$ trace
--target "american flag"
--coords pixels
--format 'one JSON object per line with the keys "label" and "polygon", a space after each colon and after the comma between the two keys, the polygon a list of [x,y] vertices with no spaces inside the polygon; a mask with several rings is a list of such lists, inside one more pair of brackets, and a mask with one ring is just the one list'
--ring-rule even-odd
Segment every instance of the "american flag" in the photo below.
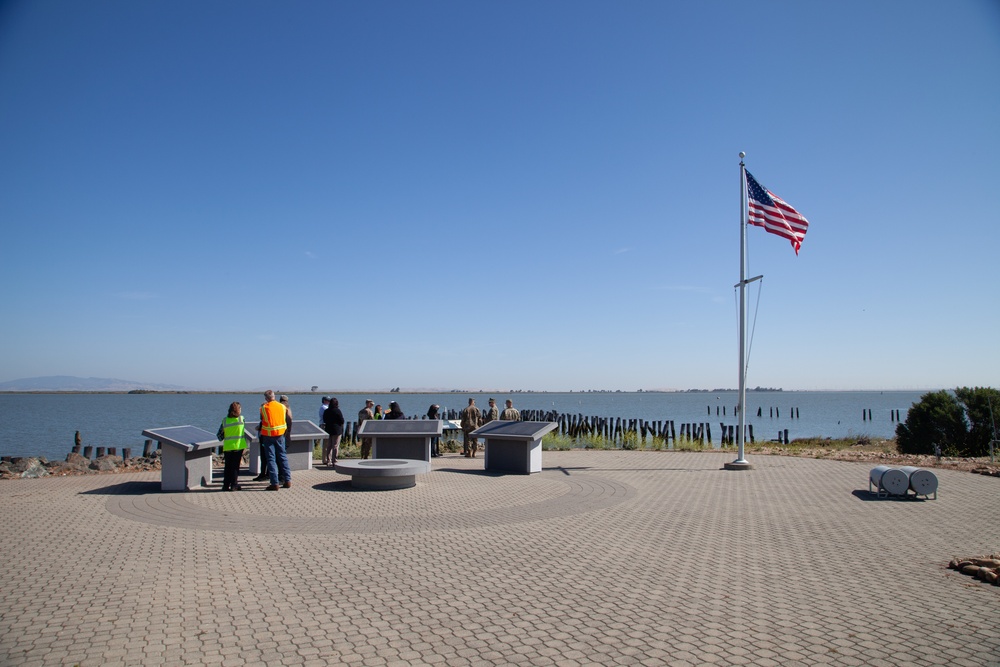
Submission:
{"label": "american flag", "polygon": [[797,255],[808,228],[809,222],[791,206],[777,196],[759,184],[747,170],[746,175],[748,198],[749,224],[762,227],[768,232],[789,239]]}

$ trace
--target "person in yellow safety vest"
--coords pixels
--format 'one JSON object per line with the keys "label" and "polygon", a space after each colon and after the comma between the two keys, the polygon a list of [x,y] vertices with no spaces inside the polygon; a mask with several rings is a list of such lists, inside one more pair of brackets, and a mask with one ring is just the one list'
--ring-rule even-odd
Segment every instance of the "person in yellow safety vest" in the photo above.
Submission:
{"label": "person in yellow safety vest", "polygon": [[237,483],[239,470],[242,459],[243,452],[247,447],[251,436],[246,433],[244,419],[241,413],[241,403],[233,402],[229,407],[228,414],[221,424],[219,432],[220,438],[223,442],[224,468],[222,491],[236,491],[241,490],[241,486]]}
{"label": "person in yellow safety vest", "polygon": [[266,462],[266,469],[270,484],[266,490],[276,491],[280,488],[279,483],[285,488],[291,488],[291,473],[285,443],[286,419],[287,411],[284,405],[276,401],[273,390],[267,390],[264,395],[265,401],[260,410],[261,418],[259,433],[262,453]]}

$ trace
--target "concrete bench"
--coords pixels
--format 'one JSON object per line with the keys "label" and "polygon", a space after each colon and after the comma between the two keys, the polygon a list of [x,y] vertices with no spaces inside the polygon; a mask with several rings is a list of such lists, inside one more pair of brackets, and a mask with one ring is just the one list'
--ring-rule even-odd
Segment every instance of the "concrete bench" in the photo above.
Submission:
{"label": "concrete bench", "polygon": [[416,485],[415,475],[430,472],[431,466],[428,461],[404,459],[368,459],[366,460],[339,460],[335,465],[335,469],[338,473],[351,476],[353,487],[358,489],[373,490],[385,490],[409,488]]}
{"label": "concrete bench", "polygon": [[208,485],[212,482],[212,451],[222,444],[214,434],[197,427],[187,425],[143,430],[141,435],[159,442],[161,450],[161,491],[185,491]]}

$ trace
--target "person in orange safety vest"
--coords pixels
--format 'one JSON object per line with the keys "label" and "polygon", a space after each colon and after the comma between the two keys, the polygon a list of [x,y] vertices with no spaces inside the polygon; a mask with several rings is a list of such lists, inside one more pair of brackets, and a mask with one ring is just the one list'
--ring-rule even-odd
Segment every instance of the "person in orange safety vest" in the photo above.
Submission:
{"label": "person in orange safety vest", "polygon": [[270,484],[266,490],[276,491],[280,488],[291,488],[291,473],[287,453],[285,439],[287,410],[284,405],[275,400],[275,393],[271,390],[267,390],[264,395],[265,401],[260,410],[261,419],[259,431],[261,450],[266,463],[266,471]]}

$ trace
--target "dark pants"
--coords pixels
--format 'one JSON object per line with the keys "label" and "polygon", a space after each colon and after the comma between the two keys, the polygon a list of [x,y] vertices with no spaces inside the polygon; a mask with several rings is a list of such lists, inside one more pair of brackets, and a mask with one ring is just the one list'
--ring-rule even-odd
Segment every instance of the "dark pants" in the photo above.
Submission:
{"label": "dark pants", "polygon": [[236,487],[238,479],[238,475],[244,449],[228,450],[224,451],[224,473],[222,487],[224,491]]}

